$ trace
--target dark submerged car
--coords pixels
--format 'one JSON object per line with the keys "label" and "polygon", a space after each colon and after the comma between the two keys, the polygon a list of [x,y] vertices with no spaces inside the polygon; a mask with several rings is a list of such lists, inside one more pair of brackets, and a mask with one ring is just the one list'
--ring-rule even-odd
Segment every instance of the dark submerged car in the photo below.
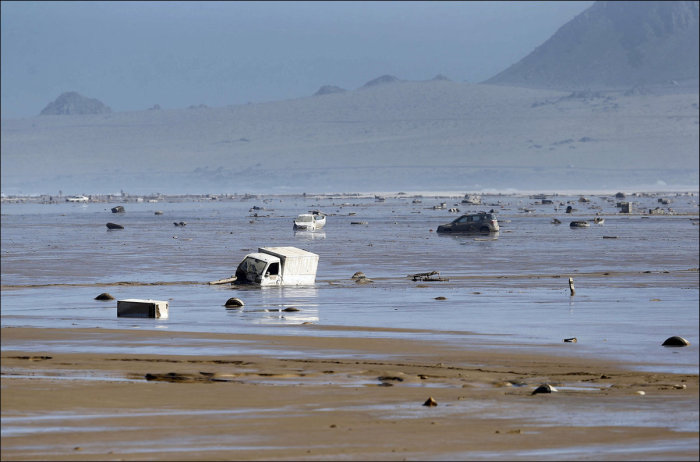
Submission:
{"label": "dark submerged car", "polygon": [[480,212],[476,214],[466,214],[457,218],[450,223],[438,226],[437,231],[439,233],[494,233],[499,231],[499,224],[494,214],[484,212]]}

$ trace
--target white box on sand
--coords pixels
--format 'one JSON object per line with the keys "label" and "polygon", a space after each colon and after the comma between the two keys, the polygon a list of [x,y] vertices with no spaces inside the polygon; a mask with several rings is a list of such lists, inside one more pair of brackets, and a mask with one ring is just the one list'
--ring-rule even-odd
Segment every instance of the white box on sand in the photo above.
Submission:
{"label": "white box on sand", "polygon": [[123,300],[118,300],[117,309],[117,317],[123,317],[152,318],[168,318],[168,301],[133,299],[125,299]]}

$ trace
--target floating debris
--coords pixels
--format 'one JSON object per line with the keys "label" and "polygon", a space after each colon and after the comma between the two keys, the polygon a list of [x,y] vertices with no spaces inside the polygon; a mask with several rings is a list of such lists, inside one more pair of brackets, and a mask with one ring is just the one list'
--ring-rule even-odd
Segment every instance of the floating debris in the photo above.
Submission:
{"label": "floating debris", "polygon": [[573,221],[570,223],[570,227],[575,228],[591,227],[590,226],[590,225],[587,221],[581,220],[575,220],[577,221]]}
{"label": "floating debris", "polygon": [[159,318],[168,319],[168,303],[169,302],[149,299],[126,299],[117,301],[117,317],[124,317],[147,318]]}
{"label": "floating debris", "polygon": [[447,298],[443,296],[439,296],[434,298],[436,300],[447,300]]}
{"label": "floating debris", "polygon": [[153,213],[156,215],[163,215],[164,212],[159,210],[158,210]]}
{"label": "floating debris", "polygon": [[122,206],[115,206],[117,207],[113,207],[111,210],[112,213],[123,213],[125,212],[125,208]]}
{"label": "floating debris", "polygon": [[569,280],[570,295],[573,296],[575,295],[575,291],[574,282],[572,277],[570,277]]}
{"label": "floating debris", "polygon": [[577,338],[573,337],[574,338],[569,338],[563,339],[563,342],[572,343],[577,343]]}
{"label": "floating debris", "polygon": [[106,222],[106,227],[111,230],[114,229],[123,229],[125,228],[121,225],[115,223],[109,222],[107,224]]}
{"label": "floating debris", "polygon": [[418,273],[412,275],[408,275],[408,277],[411,277],[413,281],[449,281],[449,279],[439,277],[439,271],[430,271],[432,272]]}
{"label": "floating debris", "polygon": [[369,223],[366,221],[351,221],[350,225],[366,225]]}
{"label": "floating debris", "polygon": [[231,276],[231,277],[213,281],[208,282],[209,285],[217,285],[221,284],[232,283],[236,281],[237,280],[237,276]]}
{"label": "floating debris", "polygon": [[364,284],[374,282],[374,281],[366,277],[366,276],[363,272],[359,271],[355,273],[354,273],[351,279],[356,280],[354,281],[358,284]]}
{"label": "floating debris", "polygon": [[553,218],[551,223],[557,225],[562,223],[559,219],[555,218]]}
{"label": "floating debris", "polygon": [[181,221],[179,222],[173,222],[174,226],[178,226],[182,227],[186,226],[186,222]]}
{"label": "floating debris", "polygon": [[284,309],[281,311],[288,312],[297,312],[301,310],[295,307],[288,307]]}

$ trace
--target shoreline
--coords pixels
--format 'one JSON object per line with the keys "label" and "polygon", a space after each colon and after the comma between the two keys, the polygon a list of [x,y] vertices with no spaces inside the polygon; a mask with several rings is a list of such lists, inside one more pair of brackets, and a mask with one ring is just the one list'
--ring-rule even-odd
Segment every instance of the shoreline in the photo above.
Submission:
{"label": "shoreline", "polygon": [[[500,348],[481,349],[403,338],[315,336],[313,328],[299,335],[222,334],[139,330],[4,327],[2,331],[2,460],[137,460],[150,459],[227,460],[430,459],[636,459],[645,447],[655,459],[698,460],[698,374],[635,372],[620,362]],[[219,341],[271,347],[278,352],[220,356],[140,354],[137,347],[159,339],[175,344]],[[52,351],[51,345],[63,341],[79,343],[100,338],[113,345],[134,348],[134,353],[65,353]],[[531,394],[543,382],[559,389],[552,394]],[[21,349],[24,342],[46,346],[30,353]],[[430,396],[438,406],[422,406]],[[321,356],[305,355],[304,350],[318,352]]]}
{"label": "shoreline", "polygon": [[[375,199],[377,195],[392,198],[416,198],[437,199],[444,198],[453,199],[464,198],[464,192],[452,190],[446,191],[433,190],[429,191],[421,190],[417,191],[371,191],[358,192],[278,193],[199,193],[171,194],[155,193],[135,194],[93,193],[76,196],[45,193],[27,194],[3,194],[0,200],[2,204],[23,203],[51,204],[78,203],[168,203],[210,201],[244,201],[265,198],[275,199],[292,198],[305,198],[310,200],[331,199]],[[489,189],[471,192],[477,195],[499,197],[524,197],[532,199],[543,196],[550,197],[590,196],[615,197],[620,191],[598,189],[586,190],[518,190],[512,189],[497,190]],[[700,189],[687,186],[631,189],[636,191],[624,193],[627,198],[646,198],[666,195],[681,196],[698,196]],[[627,190],[631,188],[621,188]]]}

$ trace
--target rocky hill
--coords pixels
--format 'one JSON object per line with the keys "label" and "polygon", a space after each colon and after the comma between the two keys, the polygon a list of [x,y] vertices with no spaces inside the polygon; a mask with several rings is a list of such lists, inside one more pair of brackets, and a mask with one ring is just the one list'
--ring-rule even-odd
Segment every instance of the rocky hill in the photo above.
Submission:
{"label": "rocky hill", "polygon": [[62,94],[54,101],[50,103],[41,111],[40,115],[77,115],[100,114],[110,113],[111,109],[97,99],[85,97],[76,92],[67,92]]}
{"label": "rocky hill", "polygon": [[699,46],[698,1],[599,1],[559,29],[551,38],[517,63],[486,81],[485,83],[568,90],[616,88],[661,84],[682,85],[684,81],[697,81],[699,72]]}

